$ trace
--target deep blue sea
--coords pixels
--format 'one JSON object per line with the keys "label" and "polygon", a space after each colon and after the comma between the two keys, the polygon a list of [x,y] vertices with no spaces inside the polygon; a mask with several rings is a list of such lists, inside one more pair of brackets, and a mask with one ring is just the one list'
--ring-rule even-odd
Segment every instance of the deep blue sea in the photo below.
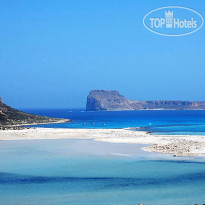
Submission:
{"label": "deep blue sea", "polygon": [[145,130],[155,134],[178,134],[182,135],[184,134],[188,134],[205,135],[205,110],[195,111],[191,110],[187,111],[181,110],[177,111],[173,110],[169,111],[162,110],[158,110],[128,111],[102,111],[98,112],[94,111],[74,110],[70,109],[54,109],[50,110],[40,109],[36,110],[32,109],[26,109],[24,111],[40,115],[44,115],[52,117],[57,117],[61,118],[72,119],[73,121],[69,123],[58,124],[42,125],[38,125],[38,127],[68,128],[114,128],[141,127],[141,130]]}
{"label": "deep blue sea", "polygon": [[[51,205],[65,204],[72,205],[137,205],[141,203],[145,205],[184,205],[205,204],[205,157],[174,157],[170,155],[146,152],[141,149],[143,145],[129,144],[117,144],[85,140],[57,139],[55,140],[32,140],[10,141],[0,141],[0,205]],[[88,112],[81,110],[58,109],[48,110],[23,110],[31,113],[56,117],[73,119],[73,122],[61,124],[43,125],[39,127],[72,128],[117,128],[134,127],[149,131],[156,134],[199,134],[203,135],[205,131],[205,111],[134,111],[100,112]]]}

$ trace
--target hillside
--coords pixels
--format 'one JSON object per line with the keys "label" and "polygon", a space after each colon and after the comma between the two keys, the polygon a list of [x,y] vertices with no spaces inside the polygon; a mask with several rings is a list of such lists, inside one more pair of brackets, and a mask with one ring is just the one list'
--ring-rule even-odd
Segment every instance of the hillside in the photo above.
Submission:
{"label": "hillside", "polygon": [[1,97],[0,100],[0,126],[10,125],[14,125],[33,124],[41,124],[46,123],[46,124],[50,123],[54,123],[70,121],[70,120],[55,118],[46,117],[42,116],[36,115],[31,114],[20,111],[9,106],[2,102]]}

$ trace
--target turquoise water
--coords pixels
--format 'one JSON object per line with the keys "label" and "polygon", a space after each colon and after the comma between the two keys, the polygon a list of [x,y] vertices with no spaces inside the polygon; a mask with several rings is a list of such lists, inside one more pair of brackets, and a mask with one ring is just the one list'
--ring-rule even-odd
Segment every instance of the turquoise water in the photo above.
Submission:
{"label": "turquoise water", "polygon": [[196,111],[192,110],[185,111],[183,110],[174,111],[157,110],[149,111],[151,110],[135,111],[110,111],[92,112],[88,112],[81,110],[52,109],[54,110],[24,110],[31,113],[42,115],[45,115],[53,117],[66,118],[74,120],[70,123],[57,124],[45,125],[40,125],[37,127],[43,127],[66,128],[93,128],[91,129],[100,128],[116,128],[139,127],[143,128],[140,130],[145,130],[155,134],[173,134],[171,135],[180,134],[186,134],[205,135],[205,110]]}
{"label": "turquoise water", "polygon": [[[174,157],[170,155],[144,152],[141,145],[104,143],[90,140],[67,140],[44,140],[12,141],[0,141],[0,205],[43,204],[96,205],[135,205],[141,203],[148,205],[184,205],[201,204],[205,203],[205,158],[201,157]],[[205,131],[205,111],[136,111],[114,112],[85,112],[81,110],[30,110],[31,113],[59,117],[70,118],[74,120],[70,123],[48,125],[42,125],[39,127],[72,128],[108,128],[141,127],[140,129],[161,134],[203,134]]]}
{"label": "turquoise water", "polygon": [[32,140],[28,141],[2,141],[0,144],[0,159],[1,163],[0,167],[1,171],[0,176],[0,204],[56,204],[85,205],[93,204],[132,205],[143,203],[147,205],[157,205],[171,204],[185,205],[198,203],[201,204],[205,202],[205,162],[203,158],[173,158],[173,156],[148,153],[141,150],[139,145],[113,144],[99,142],[95,142],[91,140]]}

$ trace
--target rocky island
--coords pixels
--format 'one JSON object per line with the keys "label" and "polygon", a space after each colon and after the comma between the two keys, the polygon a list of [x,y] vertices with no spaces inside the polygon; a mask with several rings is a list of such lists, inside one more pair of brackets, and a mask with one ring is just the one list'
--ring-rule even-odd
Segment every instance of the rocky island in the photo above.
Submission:
{"label": "rocky island", "polygon": [[26,113],[13,108],[7,105],[3,102],[2,101],[0,97],[0,129],[4,129],[11,127],[15,127],[23,125],[40,124],[60,123],[67,122],[71,120],[65,119],[54,118],[42,116]]}
{"label": "rocky island", "polygon": [[157,110],[155,109],[162,110],[200,110],[205,109],[205,101],[169,101],[165,100],[155,101],[136,101],[128,99],[122,95],[117,91],[103,90],[91,90],[87,98],[86,110],[88,111],[119,110]]}

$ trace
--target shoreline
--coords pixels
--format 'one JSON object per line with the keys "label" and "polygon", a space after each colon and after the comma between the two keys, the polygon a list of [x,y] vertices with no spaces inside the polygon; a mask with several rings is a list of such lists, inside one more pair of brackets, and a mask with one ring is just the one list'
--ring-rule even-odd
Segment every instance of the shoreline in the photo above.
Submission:
{"label": "shoreline", "polygon": [[205,156],[205,136],[193,135],[152,135],[144,131],[138,131],[126,128],[124,129],[82,129],[50,128],[32,128],[27,129],[17,130],[0,130],[0,141],[9,140],[23,140],[56,139],[91,139],[97,141],[112,143],[140,144],[149,145],[143,148],[144,151],[171,154],[174,156]]}
{"label": "shoreline", "polygon": [[151,110],[156,111],[205,111],[205,109],[136,109],[138,110],[134,109],[126,109],[120,110],[116,109],[118,110],[84,110],[87,112],[108,112],[112,111],[110,112],[115,111],[153,111]]}
{"label": "shoreline", "polygon": [[60,119],[57,121],[50,122],[36,123],[24,124],[12,125],[15,126],[21,126],[19,127],[28,126],[37,125],[52,124],[56,124],[70,122],[73,120],[69,119]]}
{"label": "shoreline", "polygon": [[55,121],[51,122],[53,121],[48,122],[44,122],[40,123],[41,122],[37,123],[39,122],[30,123],[14,124],[8,125],[10,124],[6,125],[1,125],[0,123],[0,128],[4,127],[9,129],[10,128],[17,127],[21,127],[22,129],[25,128],[25,129],[28,128],[33,128],[31,127],[23,127],[26,126],[39,125],[52,124],[56,124],[69,122],[73,121],[70,119],[60,119]]}

